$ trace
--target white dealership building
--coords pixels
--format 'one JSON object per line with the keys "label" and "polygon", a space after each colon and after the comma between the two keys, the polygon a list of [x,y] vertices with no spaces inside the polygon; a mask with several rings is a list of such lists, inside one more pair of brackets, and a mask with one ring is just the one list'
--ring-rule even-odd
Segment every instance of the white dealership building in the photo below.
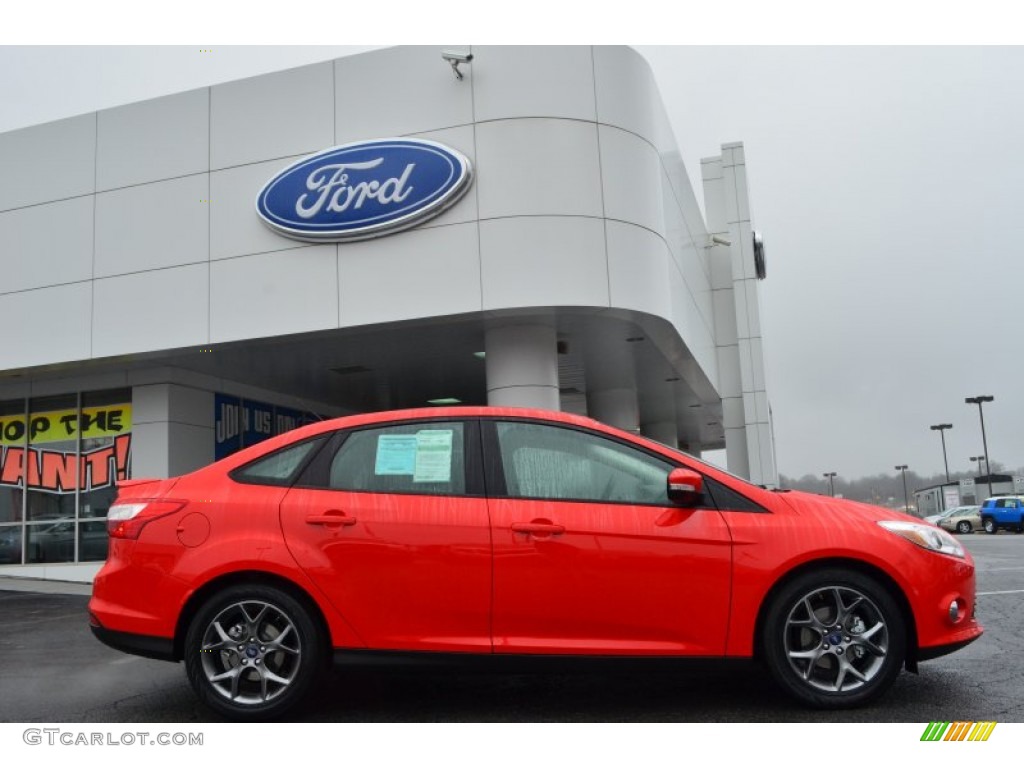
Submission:
{"label": "white dealership building", "polygon": [[[703,214],[647,62],[629,47],[467,47],[444,59],[441,47],[391,48],[171,95],[0,134],[0,439],[0,574],[89,581],[105,551],[105,514],[118,478],[178,475],[314,417],[456,401],[541,407],[582,413],[694,453],[725,447],[729,469],[760,484],[777,483],[770,413],[765,384],[758,294],[765,263],[751,217],[743,146],[730,143],[702,162]],[[398,144],[451,161],[453,188],[371,226],[341,234],[275,226],[255,202],[274,179],[288,177],[305,187],[305,215],[397,204],[428,191],[407,162],[389,176],[372,154]],[[326,166],[312,167],[303,158],[323,154]]]}

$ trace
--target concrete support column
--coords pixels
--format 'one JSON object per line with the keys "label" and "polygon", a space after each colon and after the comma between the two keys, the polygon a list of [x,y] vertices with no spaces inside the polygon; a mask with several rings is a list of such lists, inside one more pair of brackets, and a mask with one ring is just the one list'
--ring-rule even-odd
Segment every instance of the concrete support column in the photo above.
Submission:
{"label": "concrete support column", "polygon": [[132,477],[169,477],[192,471],[214,460],[214,396],[212,392],[168,383],[133,386],[132,467]]}
{"label": "concrete support column", "polygon": [[623,430],[636,433],[640,431],[639,422],[639,409],[636,388],[626,387],[589,391],[587,398],[588,410],[588,415],[592,418]]}
{"label": "concrete support column", "polygon": [[689,443],[681,442],[678,449],[696,458],[701,458],[701,445],[696,442]]}
{"label": "concrete support column", "polygon": [[641,425],[641,434],[668,446],[672,448],[676,448],[678,443],[678,431],[675,421],[665,420],[664,421],[652,422]]}
{"label": "concrete support column", "polygon": [[492,406],[510,406],[558,410],[560,406],[558,382],[557,338],[554,327],[542,325],[512,325],[489,329],[486,333],[485,340],[488,404]]}

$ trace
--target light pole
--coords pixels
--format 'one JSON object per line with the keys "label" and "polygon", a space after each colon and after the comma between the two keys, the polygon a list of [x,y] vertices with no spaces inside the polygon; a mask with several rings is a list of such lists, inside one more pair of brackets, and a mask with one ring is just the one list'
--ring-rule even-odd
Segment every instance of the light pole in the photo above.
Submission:
{"label": "light pole", "polygon": [[909,500],[906,481],[906,470],[908,469],[908,465],[896,465],[894,469],[901,471],[903,478],[903,483],[905,498],[905,512],[909,515]]}
{"label": "light pole", "polygon": [[988,484],[988,497],[992,496],[991,472],[988,454],[983,414],[983,403],[994,401],[994,396],[986,395],[965,398],[965,404],[978,404],[983,441],[983,448],[985,460],[985,465]]}
{"label": "light pole", "polygon": [[831,472],[823,473],[823,477],[828,478],[830,492],[830,496],[835,497],[833,479],[837,474],[835,471]]}
{"label": "light pole", "polygon": [[977,470],[979,478],[982,474],[981,463],[984,457],[983,455],[972,457],[968,457],[972,463],[976,461],[978,465]]}
{"label": "light pole", "polygon": [[942,444],[945,470],[946,482],[949,484],[950,480],[946,448],[944,437],[944,431],[947,429],[952,429],[953,425],[951,424],[939,424],[930,426],[930,429],[939,431],[942,439]]}

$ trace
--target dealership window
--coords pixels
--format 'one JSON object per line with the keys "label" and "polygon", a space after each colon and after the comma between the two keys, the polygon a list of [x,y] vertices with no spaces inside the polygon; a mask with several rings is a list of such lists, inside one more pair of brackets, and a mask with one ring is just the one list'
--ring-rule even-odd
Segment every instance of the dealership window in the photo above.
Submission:
{"label": "dealership window", "polygon": [[119,389],[0,402],[0,563],[53,563],[98,561],[106,558],[107,540],[105,517],[116,492],[115,483],[130,476],[131,391]]}

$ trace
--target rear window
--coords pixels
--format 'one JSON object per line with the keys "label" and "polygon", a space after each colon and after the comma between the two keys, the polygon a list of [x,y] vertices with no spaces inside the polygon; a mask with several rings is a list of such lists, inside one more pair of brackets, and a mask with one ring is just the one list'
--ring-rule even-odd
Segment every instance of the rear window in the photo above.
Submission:
{"label": "rear window", "polygon": [[324,442],[325,438],[321,437],[282,448],[266,456],[249,463],[231,473],[231,477],[238,482],[257,484],[288,485],[292,482],[307,459],[312,457],[318,447]]}

